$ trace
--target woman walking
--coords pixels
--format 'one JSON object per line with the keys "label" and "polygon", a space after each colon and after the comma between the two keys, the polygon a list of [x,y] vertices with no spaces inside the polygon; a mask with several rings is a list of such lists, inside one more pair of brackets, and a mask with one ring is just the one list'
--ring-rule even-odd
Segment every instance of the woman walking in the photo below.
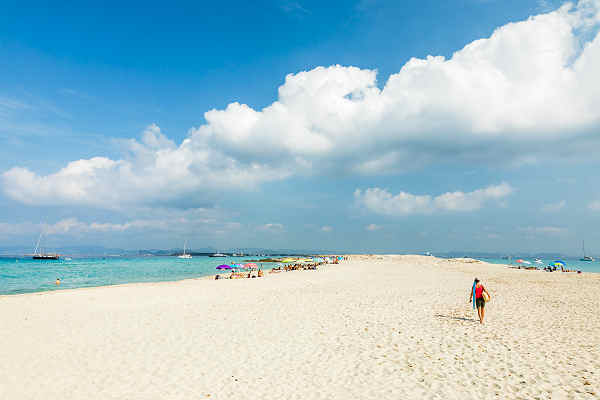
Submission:
{"label": "woman walking", "polygon": [[487,296],[488,302],[491,297],[485,287],[483,286],[478,278],[475,278],[472,288],[470,292],[470,298],[469,302],[473,301],[473,307],[477,309],[481,325],[483,324],[485,313],[485,304],[486,300],[484,297],[484,292]]}

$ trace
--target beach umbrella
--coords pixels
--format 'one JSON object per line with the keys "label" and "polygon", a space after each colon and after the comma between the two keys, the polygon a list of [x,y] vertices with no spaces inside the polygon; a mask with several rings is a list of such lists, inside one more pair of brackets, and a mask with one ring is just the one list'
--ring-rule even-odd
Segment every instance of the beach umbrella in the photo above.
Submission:
{"label": "beach umbrella", "polygon": [[249,269],[253,268],[257,268],[257,264],[253,263],[248,263],[244,265],[245,268],[249,268]]}
{"label": "beach umbrella", "polygon": [[221,265],[220,265],[215,268],[221,270],[232,269],[232,267],[228,265],[223,265],[225,264]]}
{"label": "beach umbrella", "polygon": [[238,269],[244,269],[244,265],[236,263],[235,263],[231,265],[233,268]]}
{"label": "beach umbrella", "polygon": [[557,261],[553,261],[552,265],[558,267],[562,267],[560,266],[565,267],[566,265],[566,263],[562,261],[558,260]]}
{"label": "beach umbrella", "polygon": [[522,259],[517,259],[516,262],[519,263],[523,263],[526,262]]}
{"label": "beach umbrella", "polygon": [[523,265],[524,264],[530,265],[532,263],[528,261],[523,261]]}

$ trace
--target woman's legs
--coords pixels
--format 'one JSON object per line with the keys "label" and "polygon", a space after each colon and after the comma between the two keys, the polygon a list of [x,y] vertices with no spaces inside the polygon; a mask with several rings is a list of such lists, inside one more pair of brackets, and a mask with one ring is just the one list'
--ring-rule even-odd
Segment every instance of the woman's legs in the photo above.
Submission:
{"label": "woman's legs", "polygon": [[482,324],[485,316],[485,307],[486,306],[482,307],[482,311],[481,322]]}
{"label": "woman's legs", "polygon": [[480,323],[483,324],[484,317],[485,313],[485,308],[481,306],[478,306],[477,308],[478,312],[479,320],[480,318]]}

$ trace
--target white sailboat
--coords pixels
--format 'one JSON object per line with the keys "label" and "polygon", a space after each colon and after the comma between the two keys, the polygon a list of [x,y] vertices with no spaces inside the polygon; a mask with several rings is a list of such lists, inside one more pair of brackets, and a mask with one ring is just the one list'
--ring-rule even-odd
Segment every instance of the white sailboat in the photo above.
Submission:
{"label": "white sailboat", "polygon": [[580,259],[580,261],[594,261],[594,259],[590,256],[586,256],[585,251],[585,242],[584,240],[582,244],[583,258]]}
{"label": "white sailboat", "polygon": [[43,235],[43,232],[41,232],[36,245],[32,258],[36,260],[58,260],[61,256],[57,254],[43,253],[40,247],[40,242]]}
{"label": "white sailboat", "polygon": [[183,254],[182,254],[176,257],[183,259],[191,259],[192,257],[191,255],[186,253],[187,241],[187,239],[184,244]]}

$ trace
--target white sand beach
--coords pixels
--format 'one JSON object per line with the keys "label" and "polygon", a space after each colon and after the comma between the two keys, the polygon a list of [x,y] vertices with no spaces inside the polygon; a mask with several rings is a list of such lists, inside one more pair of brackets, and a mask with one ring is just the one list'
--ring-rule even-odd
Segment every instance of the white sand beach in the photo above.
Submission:
{"label": "white sand beach", "polygon": [[[340,265],[326,265],[315,271],[298,271],[267,274],[263,279],[217,280],[199,279],[168,283],[137,284],[0,297],[2,360],[0,364],[0,399],[304,399],[600,399],[600,275],[516,270],[494,265],[416,256],[356,256]],[[486,324],[480,325],[468,300],[470,284],[477,275],[493,296],[487,307]]]}

